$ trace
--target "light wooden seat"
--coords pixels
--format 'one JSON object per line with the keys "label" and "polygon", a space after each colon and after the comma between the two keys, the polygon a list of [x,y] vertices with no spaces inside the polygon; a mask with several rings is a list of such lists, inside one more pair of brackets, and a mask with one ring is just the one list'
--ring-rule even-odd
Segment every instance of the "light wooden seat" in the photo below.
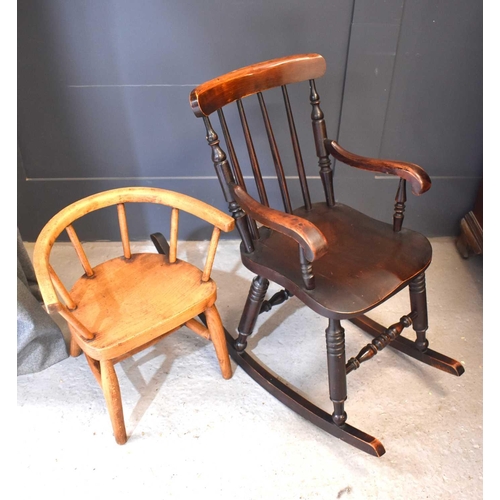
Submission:
{"label": "light wooden seat", "polygon": [[129,259],[115,258],[94,268],[95,278],[82,277],[76,282],[70,293],[79,307],[73,312],[76,319],[87,326],[90,331],[96,333],[93,342],[87,346],[87,353],[95,359],[105,359],[110,356],[120,356],[169,331],[203,312],[215,303],[217,287],[213,280],[202,282],[202,271],[190,264],[179,260],[171,265],[163,254],[135,254]]}
{"label": "light wooden seat", "polygon": [[[210,275],[221,230],[232,231],[235,220],[210,205],[180,193],[154,188],[132,187],[101,192],[78,201],[60,211],[49,221],[41,232],[35,245],[33,261],[39,285],[47,310],[52,313],[56,312],[67,320],[71,335],[70,353],[74,356],[84,352],[90,367],[103,391],[117,443],[124,444],[127,439],[119,385],[114,368],[114,364],[150,346],[182,326],[186,326],[196,333],[213,343],[223,377],[229,379],[232,374],[223,327],[216,306],[217,287]],[[74,221],[89,213],[116,204],[123,246],[124,256],[111,259],[92,267],[72,225]],[[131,253],[125,209],[125,203],[158,203],[172,208],[170,242],[163,253]],[[188,212],[212,224],[214,228],[204,269],[200,269],[177,258],[177,242],[179,209]],[[50,253],[56,239],[66,229],[85,273],[68,292],[50,262]],[[196,319],[199,315],[204,315],[207,326]]]}

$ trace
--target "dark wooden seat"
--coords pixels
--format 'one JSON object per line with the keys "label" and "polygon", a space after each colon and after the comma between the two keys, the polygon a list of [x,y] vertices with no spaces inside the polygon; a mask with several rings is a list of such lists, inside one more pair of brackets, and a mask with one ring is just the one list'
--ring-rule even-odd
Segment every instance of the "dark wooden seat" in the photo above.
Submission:
{"label": "dark wooden seat", "polygon": [[[230,355],[253,378],[281,401],[315,424],[340,439],[376,456],[386,452],[379,440],[349,425],[344,407],[347,396],[347,375],[388,345],[418,360],[452,374],[460,375],[465,371],[460,363],[430,349],[426,334],[428,327],[425,271],[431,263],[432,247],[425,236],[403,227],[407,183],[415,195],[422,195],[432,186],[429,176],[420,166],[406,162],[363,157],[346,150],[328,136],[316,82],[326,71],[325,59],[319,54],[301,54],[262,62],[235,70],[201,84],[191,92],[190,101],[194,114],[203,119],[213,164],[220,181],[224,196],[241,237],[241,259],[243,264],[256,275],[252,282],[235,338],[226,332]],[[319,314],[327,318],[326,340],[330,398],[333,404],[333,415],[317,407],[271,373],[247,348],[247,338],[254,330],[258,315],[285,301],[293,295]],[[385,174],[399,177],[392,223],[377,220],[337,201],[334,194],[332,161],[380,175]],[[317,175],[317,170],[310,167],[311,158],[303,159],[288,88],[292,84],[307,86],[314,145],[325,201],[311,199],[308,177]],[[409,289],[411,311],[387,328],[368,318],[365,314],[405,288]],[[355,356],[346,361],[344,328],[341,323],[346,318],[376,338]],[[263,92],[269,91],[273,100],[277,93],[271,89],[281,90],[285,125],[274,126],[278,117],[276,98],[268,108]],[[224,150],[210,118],[216,111],[225,145]],[[284,288],[265,301],[270,280]],[[289,151],[283,154],[283,130],[290,131]],[[417,337],[413,341],[400,334],[411,325]],[[256,118],[260,113],[263,133],[254,135]],[[293,204],[292,193],[302,193],[301,202]],[[256,147],[268,142],[269,150],[262,154]],[[268,194],[270,176],[274,193]],[[243,143],[244,156],[240,155],[239,141]],[[256,182],[249,183],[249,172]],[[270,207],[277,200],[280,208]],[[232,125],[239,120],[241,129]],[[294,88],[295,97],[300,89]]]}
{"label": "dark wooden seat", "polygon": [[338,203],[330,208],[324,203],[313,204],[311,211],[300,208],[292,213],[313,223],[323,234],[328,242],[328,252],[314,263],[315,289],[309,290],[304,289],[301,271],[297,257],[297,246],[293,240],[281,233],[265,228],[260,231],[260,240],[254,251],[249,253],[242,252],[242,261],[247,268],[259,275],[273,274],[272,280],[289,290],[313,310],[326,317],[345,319],[365,313],[407,285],[409,281],[427,268],[431,261],[432,250],[428,240],[419,233],[406,229],[395,233],[390,225],[373,219],[347,206]]}

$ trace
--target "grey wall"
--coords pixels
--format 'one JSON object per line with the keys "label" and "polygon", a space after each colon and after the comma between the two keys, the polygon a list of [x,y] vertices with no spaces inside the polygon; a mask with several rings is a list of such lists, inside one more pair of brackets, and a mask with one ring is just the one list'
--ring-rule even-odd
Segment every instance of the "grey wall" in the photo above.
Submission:
{"label": "grey wall", "polygon": [[[327,60],[327,75],[317,82],[331,138],[338,138],[344,147],[360,154],[413,161],[426,168],[433,181],[433,188],[421,198],[409,197],[406,224],[430,236],[457,234],[461,217],[471,209],[482,174],[482,6],[465,0],[430,1],[414,0],[245,0],[121,1],[83,2],[18,0],[18,226],[24,241],[34,241],[45,223],[64,205],[101,190],[130,185],[156,186],[186,193],[226,210],[210,159],[202,122],[192,114],[188,101],[189,92],[199,83],[245,64],[296,53],[320,52]],[[390,222],[397,181],[384,179],[338,164],[336,168],[336,198]],[[132,239],[146,239],[151,232],[166,231],[165,214],[156,207],[149,211],[140,205],[129,212]],[[107,215],[77,229],[82,240],[119,239],[114,217]],[[316,172],[306,101],[296,112],[307,119],[299,127],[303,151],[309,171]],[[208,238],[208,228],[187,217],[181,227],[180,238]],[[300,87],[291,93],[304,101],[308,90]],[[320,197],[319,181],[313,181],[312,191]],[[256,110],[250,105],[248,112],[251,119]],[[268,107],[273,114],[273,96]]]}

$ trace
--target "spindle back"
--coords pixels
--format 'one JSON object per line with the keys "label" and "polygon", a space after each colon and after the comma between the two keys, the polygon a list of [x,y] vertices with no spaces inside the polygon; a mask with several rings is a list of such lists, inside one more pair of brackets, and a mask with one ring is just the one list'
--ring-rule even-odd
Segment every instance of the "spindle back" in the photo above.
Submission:
{"label": "spindle back", "polygon": [[66,207],[53,217],[42,230],[35,245],[33,260],[42,296],[48,310],[62,311],[58,295],[62,298],[69,311],[75,309],[77,305],[50,264],[50,254],[55,241],[65,229],[87,277],[93,278],[94,270],[87,257],[73,225],[76,220],[92,212],[116,205],[124,258],[131,259],[131,253],[125,205],[129,203],[152,203],[171,207],[170,241],[168,258],[170,263],[175,263],[177,259],[177,242],[179,218],[179,210],[189,213],[208,222],[214,226],[205,269],[203,275],[204,282],[209,279],[216,247],[219,239],[220,231],[231,231],[235,223],[230,217],[204,202],[183,194],[158,188],[140,187],[126,187],[101,192],[78,201]]}
{"label": "spindle back", "polygon": [[[304,205],[308,211],[312,206],[306,172],[287,87],[290,84],[309,81],[309,100],[312,107],[311,120],[316,152],[327,205],[334,206],[333,175],[329,155],[325,148],[324,141],[327,137],[325,122],[314,80],[324,75],[326,68],[325,58],[318,54],[304,54],[280,58],[248,66],[228,73],[201,84],[191,92],[190,101],[195,116],[203,118],[206,129],[208,143],[212,150],[212,160],[227,201],[247,251],[252,251],[253,246],[252,241],[259,238],[258,230],[255,222],[242,212],[232,193],[232,186],[237,185],[247,191],[244,173],[232,138],[223,108],[232,103],[236,105],[253,178],[260,203],[269,208],[269,199],[259,159],[257,154],[243,102],[245,98],[257,98],[281,195],[282,205],[279,209],[290,214],[293,210],[290,194],[283,164],[263,92],[280,86],[289,133]],[[208,116],[217,112],[229,159],[220,145],[219,138]]]}

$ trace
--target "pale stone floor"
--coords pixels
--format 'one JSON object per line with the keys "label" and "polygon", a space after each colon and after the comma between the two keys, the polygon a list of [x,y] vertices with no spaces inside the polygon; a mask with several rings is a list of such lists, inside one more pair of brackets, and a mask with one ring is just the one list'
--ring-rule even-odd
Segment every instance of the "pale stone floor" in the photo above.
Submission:
{"label": "pale stone floor", "polygon": [[[457,499],[470,500],[483,498],[483,280],[482,256],[461,259],[451,238],[433,238],[434,259],[427,273],[431,348],[463,362],[466,370],[462,377],[454,377],[388,348],[349,376],[346,408],[351,424],[381,439],[387,451],[380,459],[365,454],[313,426],[267,393],[233,362],[234,377],[226,382],[221,376],[211,344],[185,328],[117,366],[129,439],[123,447],[115,444],[103,397],[83,357],[69,358],[41,372],[17,377],[16,446],[14,469],[17,477],[15,499],[33,499],[42,494],[50,499],[109,498],[279,500],[308,499]],[[329,413],[324,331],[326,322],[294,298],[259,317],[257,331],[250,344],[261,360]],[[218,307],[225,327],[234,334],[252,276],[240,263],[237,241],[222,240],[216,259],[213,276],[219,288]],[[55,245],[52,263],[67,285],[82,273],[69,244],[61,243]],[[408,295],[405,290],[370,316],[388,326],[409,311]],[[120,254],[120,244],[103,242],[83,244],[91,262]],[[207,242],[181,242],[179,257],[202,266]],[[347,357],[354,356],[370,337],[346,321]],[[150,242],[132,244],[134,252],[153,247]],[[279,288],[271,285],[268,296]],[[30,256],[34,245],[26,243]]]}

